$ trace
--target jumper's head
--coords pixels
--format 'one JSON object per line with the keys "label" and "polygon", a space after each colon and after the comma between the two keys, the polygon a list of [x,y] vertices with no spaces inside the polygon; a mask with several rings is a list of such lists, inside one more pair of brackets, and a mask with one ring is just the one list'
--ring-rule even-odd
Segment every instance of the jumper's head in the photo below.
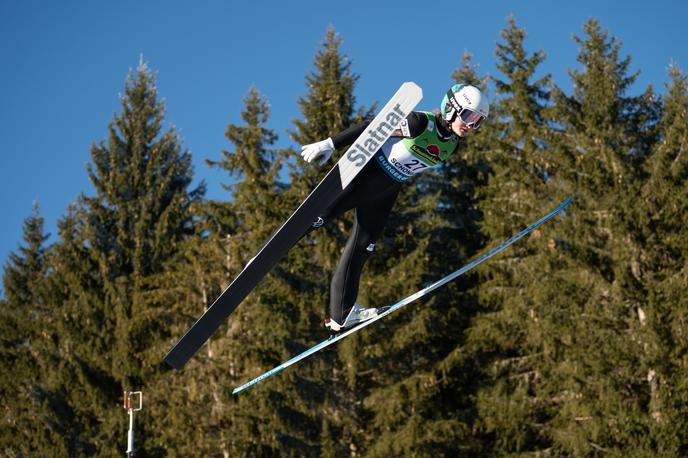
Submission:
{"label": "jumper's head", "polygon": [[462,136],[470,129],[476,130],[489,113],[489,103],[487,99],[477,87],[471,85],[461,84],[455,84],[449,90],[442,100],[440,107],[440,111],[443,119],[457,135]]}

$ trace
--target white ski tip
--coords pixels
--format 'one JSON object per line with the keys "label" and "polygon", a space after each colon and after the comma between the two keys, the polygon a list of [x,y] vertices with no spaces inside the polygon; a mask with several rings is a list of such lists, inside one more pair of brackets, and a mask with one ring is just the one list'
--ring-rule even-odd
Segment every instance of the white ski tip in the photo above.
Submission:
{"label": "white ski tip", "polygon": [[405,82],[401,85],[400,90],[401,90],[408,94],[414,94],[416,98],[420,100],[423,96],[423,92],[421,87],[414,82],[410,81],[409,82]]}

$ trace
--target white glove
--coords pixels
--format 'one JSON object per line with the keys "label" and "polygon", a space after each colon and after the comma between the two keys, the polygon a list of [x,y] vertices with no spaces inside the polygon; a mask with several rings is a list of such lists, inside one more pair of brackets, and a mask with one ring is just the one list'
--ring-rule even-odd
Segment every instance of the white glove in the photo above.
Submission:
{"label": "white glove", "polygon": [[317,159],[317,163],[320,167],[329,160],[334,150],[334,146],[331,138],[328,137],[326,140],[321,141],[311,144],[301,146],[301,156],[306,162],[310,163]]}

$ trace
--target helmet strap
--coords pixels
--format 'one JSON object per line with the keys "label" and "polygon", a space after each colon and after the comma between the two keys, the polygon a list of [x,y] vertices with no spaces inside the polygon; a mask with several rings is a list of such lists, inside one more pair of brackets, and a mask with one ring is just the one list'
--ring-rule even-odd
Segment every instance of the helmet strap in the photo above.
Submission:
{"label": "helmet strap", "polygon": [[457,110],[456,110],[452,107],[450,110],[446,111],[446,115],[444,119],[445,122],[449,125],[454,121],[458,114]]}
{"label": "helmet strap", "polygon": [[448,102],[453,108],[456,112],[457,111],[463,108],[462,107],[459,103],[455,96],[456,93],[450,88],[451,89],[447,92]]}
{"label": "helmet strap", "polygon": [[[441,116],[437,116],[437,121],[438,123],[441,127],[441,131],[439,132],[444,131],[450,134],[454,134],[454,133],[451,127],[451,123],[455,118],[455,113],[452,117],[451,115],[451,120],[447,120],[445,117]],[[442,136],[445,134],[441,134]]]}
{"label": "helmet strap", "polygon": [[449,120],[450,120],[454,115],[455,110],[453,109],[449,103],[447,103],[444,108],[444,112],[441,117],[443,121],[450,122]]}

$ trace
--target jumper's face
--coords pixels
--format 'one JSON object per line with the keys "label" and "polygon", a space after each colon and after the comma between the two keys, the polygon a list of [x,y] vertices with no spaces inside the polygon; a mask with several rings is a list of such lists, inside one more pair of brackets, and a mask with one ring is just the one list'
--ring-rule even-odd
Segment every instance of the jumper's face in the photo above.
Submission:
{"label": "jumper's face", "polygon": [[464,137],[472,130],[477,130],[484,119],[484,116],[472,110],[463,107],[454,117],[454,118],[450,125],[451,129],[460,137]]}
{"label": "jumper's face", "polygon": [[456,116],[450,125],[453,132],[460,137],[464,137],[470,133],[474,129],[466,124],[462,121],[460,116]]}

